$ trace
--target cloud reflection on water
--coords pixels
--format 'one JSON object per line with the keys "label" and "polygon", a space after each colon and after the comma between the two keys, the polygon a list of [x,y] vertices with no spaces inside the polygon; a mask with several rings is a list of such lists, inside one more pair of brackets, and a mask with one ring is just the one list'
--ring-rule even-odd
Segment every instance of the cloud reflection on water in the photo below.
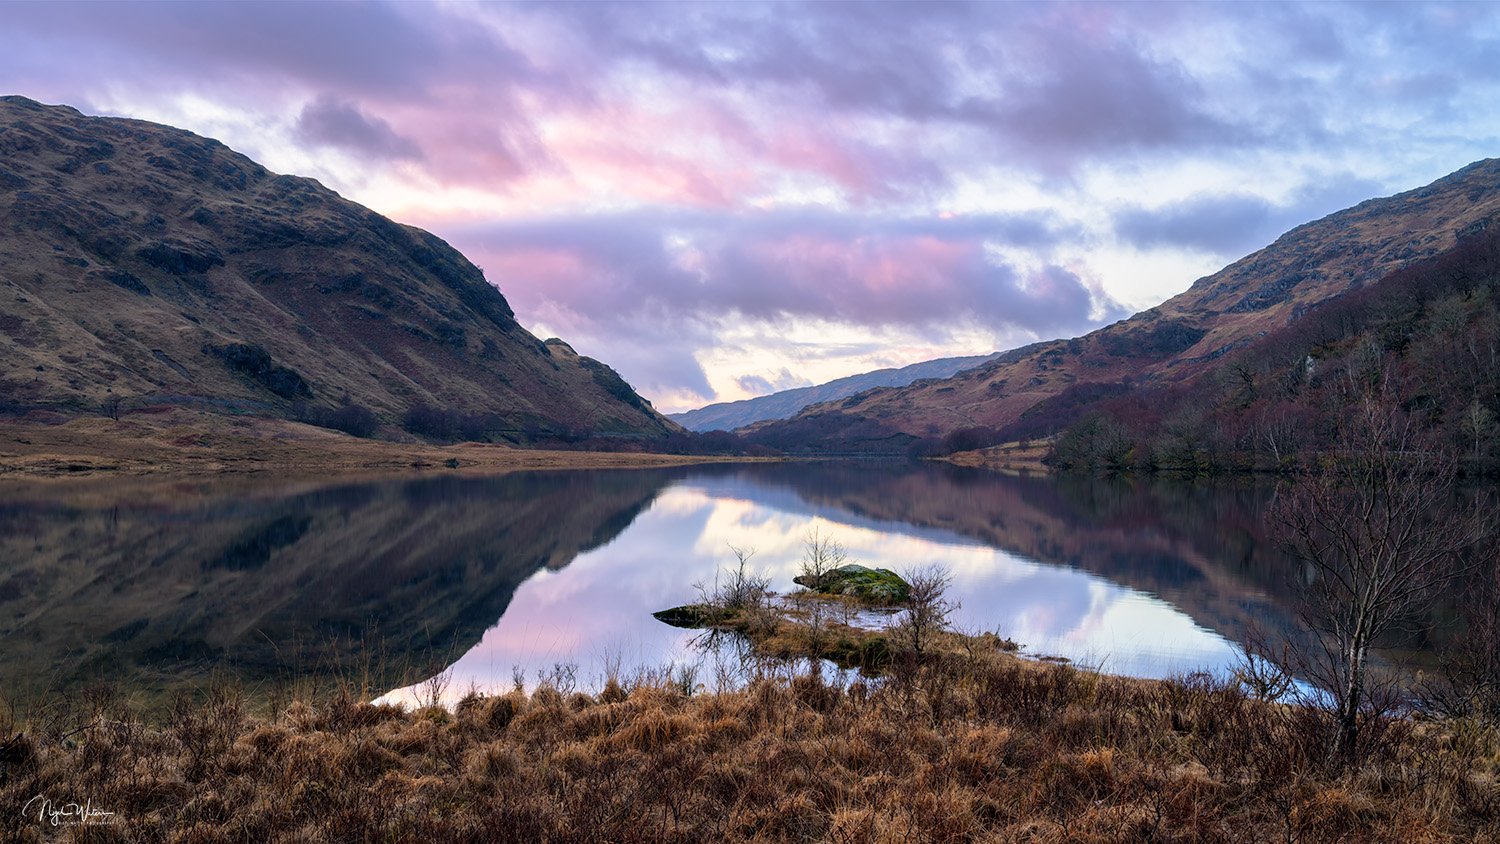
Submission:
{"label": "cloud reflection on water", "polygon": [[[563,569],[539,571],[520,586],[502,618],[452,666],[447,698],[456,699],[469,690],[504,691],[518,669],[530,684],[555,665],[574,663],[584,688],[602,685],[605,664],[618,660],[628,673],[632,668],[698,662],[702,657],[688,645],[694,634],[657,623],[651,612],[696,599],[696,583],[711,583],[716,570],[734,560],[729,545],[754,549],[753,568],[771,577],[774,590],[790,591],[802,551],[802,538],[813,527],[845,544],[852,561],[899,570],[935,563],[953,571],[953,593],[962,604],[954,623],[966,629],[995,630],[1023,644],[1030,653],[1062,656],[1112,672],[1151,677],[1226,666],[1234,654],[1229,643],[1165,601],[1083,571],[1037,562],[942,530],[865,517],[831,506],[816,506],[785,487],[756,484],[744,477],[696,476],[675,483],[613,541],[581,554]],[[392,692],[386,699],[415,701],[420,693],[416,685]]]}

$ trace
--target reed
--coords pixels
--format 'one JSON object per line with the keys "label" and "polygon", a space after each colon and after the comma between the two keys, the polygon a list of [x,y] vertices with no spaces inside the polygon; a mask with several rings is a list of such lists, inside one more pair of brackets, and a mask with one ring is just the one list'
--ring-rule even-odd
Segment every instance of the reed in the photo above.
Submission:
{"label": "reed", "polygon": [[[1499,735],[1481,722],[1389,720],[1358,767],[1330,767],[1325,747],[1327,713],[1254,699],[1234,681],[1199,674],[1168,681],[1137,680],[1019,659],[997,639],[942,633],[920,659],[898,652],[882,677],[762,671],[713,692],[671,670],[612,673],[596,691],[562,690],[552,683],[496,695],[468,694],[453,708],[374,705],[353,694],[353,685],[310,691],[271,711],[250,706],[245,689],[221,683],[178,698],[163,717],[147,715],[125,696],[101,688],[30,724],[13,712],[0,718],[0,840],[237,841],[833,841],[1162,841],[1395,842],[1500,841]],[[55,828],[20,808],[35,797],[113,812],[106,823]]]}

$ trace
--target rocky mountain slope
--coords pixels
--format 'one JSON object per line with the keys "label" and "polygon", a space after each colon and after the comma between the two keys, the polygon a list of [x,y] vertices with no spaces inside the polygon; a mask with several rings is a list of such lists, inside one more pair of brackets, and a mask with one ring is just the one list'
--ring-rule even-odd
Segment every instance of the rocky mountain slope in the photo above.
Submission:
{"label": "rocky mountain slope", "polygon": [[906,386],[922,379],[945,378],[995,359],[997,354],[955,357],[925,361],[898,368],[886,368],[836,379],[820,385],[785,390],[745,400],[712,404],[691,411],[667,415],[674,421],[691,431],[730,431],[761,421],[789,418],[808,405],[843,399],[874,388]]}
{"label": "rocky mountain slope", "polygon": [[429,407],[481,420],[486,438],[519,442],[566,432],[654,437],[681,429],[656,412],[608,366],[574,353],[564,342],[545,344],[520,327],[502,294],[462,255],[429,232],[395,223],[306,178],[274,174],[218,142],[165,126],[134,120],[88,117],[70,108],[6,96],[0,99],[0,409],[82,412],[168,404],[284,418],[350,404],[370,409],[383,425],[397,424],[413,407]]}
{"label": "rocky mountain slope", "polygon": [[1069,392],[1080,402],[1141,382],[1176,383],[1200,374],[1225,355],[1302,316],[1311,306],[1368,284],[1404,266],[1452,248],[1460,236],[1476,233],[1500,218],[1500,159],[1488,159],[1468,166],[1423,188],[1367,202],[1293,229],[1271,245],[1193,284],[1188,290],[1160,305],[1080,338],[1041,343],[947,379],[882,390],[837,402],[810,406],[790,420],[759,425],[753,436],[772,445],[828,450],[897,452],[911,447],[914,442],[976,425],[1004,429],[1040,403]]}

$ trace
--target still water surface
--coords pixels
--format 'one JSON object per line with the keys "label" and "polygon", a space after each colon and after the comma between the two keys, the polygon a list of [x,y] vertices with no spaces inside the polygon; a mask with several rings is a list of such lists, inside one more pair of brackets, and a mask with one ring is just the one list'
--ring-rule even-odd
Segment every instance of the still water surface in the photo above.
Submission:
{"label": "still water surface", "polygon": [[1184,485],[1017,478],[944,466],[850,462],[713,466],[660,470],[523,473],[487,478],[440,477],[317,487],[188,485],[150,489],[0,487],[0,683],[6,688],[63,687],[105,679],[156,692],[225,675],[263,687],[307,679],[355,678],[370,691],[410,700],[416,682],[446,667],[450,698],[470,688],[502,689],[563,664],[576,665],[581,686],[596,685],[610,662],[631,668],[697,661],[691,633],[657,623],[650,612],[696,599],[696,588],[733,560],[730,545],[754,549],[752,565],[782,591],[792,590],[804,536],[813,528],[842,542],[854,562],[899,570],[936,563],[952,569],[958,626],[1008,635],[1033,654],[1061,656],[1119,673],[1152,677],[1228,667],[1246,625],[1286,628],[1290,566],[1265,538],[1263,512],[1272,491],[1248,485]]}

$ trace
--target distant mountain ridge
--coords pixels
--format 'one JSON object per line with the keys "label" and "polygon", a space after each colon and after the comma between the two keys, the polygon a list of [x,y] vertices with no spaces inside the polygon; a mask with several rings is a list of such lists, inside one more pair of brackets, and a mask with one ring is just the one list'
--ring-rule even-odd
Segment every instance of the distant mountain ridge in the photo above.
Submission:
{"label": "distant mountain ridge", "polygon": [[565,343],[545,344],[520,326],[503,296],[470,261],[435,235],[388,220],[309,179],[275,174],[216,141],[145,121],[85,116],[75,109],[0,96],[0,409],[98,413],[101,406],[189,405],[220,413],[295,418],[311,409],[365,408],[383,425],[396,425],[416,408],[436,408],[469,421],[465,433],[499,441],[524,442],[559,435],[665,436],[682,430],[654,410],[609,366],[574,353]]}
{"label": "distant mountain ridge", "polygon": [[711,404],[691,411],[668,414],[669,418],[691,431],[731,431],[757,422],[789,418],[805,407],[813,404],[847,398],[873,388],[906,386],[921,379],[949,377],[964,370],[989,362],[1002,354],[998,352],[988,355],[966,356],[929,360],[898,368],[886,368],[844,377],[818,385],[791,389],[749,399]]}
{"label": "distant mountain ridge", "polygon": [[788,420],[759,423],[748,433],[761,443],[792,450],[897,453],[968,427],[1008,428],[1046,400],[1089,402],[1093,396],[1141,383],[1181,383],[1204,372],[1228,354],[1301,317],[1313,306],[1382,278],[1400,268],[1451,249],[1460,239],[1500,222],[1500,159],[1485,159],[1465,167],[1422,188],[1362,203],[1293,229],[1270,245],[1193,284],[1189,289],[1158,306],[1078,338],[1041,343],[946,379],[872,391],[858,398],[809,406]]}

